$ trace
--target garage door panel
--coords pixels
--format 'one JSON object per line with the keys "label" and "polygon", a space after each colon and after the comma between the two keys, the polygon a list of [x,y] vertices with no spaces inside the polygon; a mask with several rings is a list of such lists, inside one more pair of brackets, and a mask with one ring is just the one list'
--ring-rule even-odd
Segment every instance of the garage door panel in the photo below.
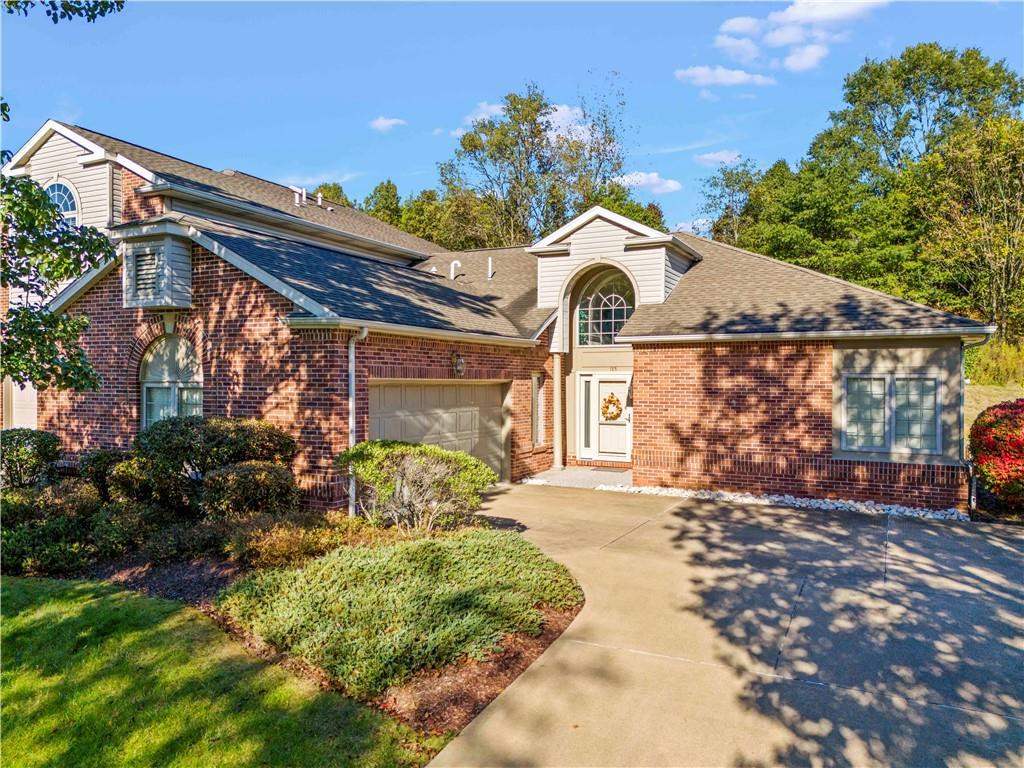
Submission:
{"label": "garage door panel", "polygon": [[500,473],[503,459],[502,385],[444,384],[426,384],[404,383],[374,385],[370,387],[370,437],[434,444],[447,449],[464,451],[479,458]]}

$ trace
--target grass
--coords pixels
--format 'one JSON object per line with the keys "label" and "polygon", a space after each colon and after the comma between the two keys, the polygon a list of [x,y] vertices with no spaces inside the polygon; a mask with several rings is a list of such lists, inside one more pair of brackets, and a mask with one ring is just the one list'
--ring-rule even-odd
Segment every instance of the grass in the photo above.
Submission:
{"label": "grass", "polygon": [[543,620],[538,604],[567,607],[582,601],[582,592],[566,569],[545,557],[539,550],[514,533],[479,530],[468,530],[441,537],[389,543],[370,548],[343,548],[296,569],[258,572],[230,587],[220,598],[217,606],[244,627],[280,649],[320,667],[353,695],[370,699],[419,670],[447,665],[465,656],[482,657],[507,633],[539,633]]}
{"label": "grass", "polygon": [[1024,397],[1024,386],[1017,385],[995,386],[970,384],[966,387],[965,400],[965,441],[971,427],[979,414],[988,407],[997,403]]}
{"label": "grass", "polygon": [[3,761],[4,766],[268,766],[383,766],[424,764],[445,740],[420,736],[382,714],[337,693],[325,692],[277,667],[253,658],[200,613],[169,601],[150,598],[92,583],[5,577],[2,583],[2,677]]}

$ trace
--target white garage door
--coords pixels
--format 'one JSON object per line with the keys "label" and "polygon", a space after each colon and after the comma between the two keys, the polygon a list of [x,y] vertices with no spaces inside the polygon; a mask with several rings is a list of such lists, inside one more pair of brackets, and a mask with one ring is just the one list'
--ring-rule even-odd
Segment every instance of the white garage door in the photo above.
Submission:
{"label": "white garage door", "polygon": [[446,448],[465,451],[485,462],[501,475],[504,450],[502,435],[502,384],[467,384],[393,383],[370,385],[369,434],[371,439],[384,439],[433,444]]}

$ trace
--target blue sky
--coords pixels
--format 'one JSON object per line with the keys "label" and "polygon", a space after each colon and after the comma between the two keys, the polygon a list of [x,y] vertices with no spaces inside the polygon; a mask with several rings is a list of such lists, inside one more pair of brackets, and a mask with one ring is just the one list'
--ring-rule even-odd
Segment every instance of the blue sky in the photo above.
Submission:
{"label": "blue sky", "polygon": [[535,80],[571,121],[581,93],[600,89],[613,70],[625,95],[627,171],[639,198],[661,202],[670,225],[693,220],[699,204],[699,183],[717,161],[743,155],[766,165],[780,157],[797,160],[841,100],[842,79],[867,58],[885,58],[918,41],[979,49],[1024,71],[1024,3],[763,3],[551,4],[129,3],[123,13],[89,24],[79,21],[54,25],[37,9],[29,19],[2,15],[2,93],[12,106],[12,122],[3,127],[2,147],[14,150],[51,116],[217,168],[235,168],[278,181],[314,185],[324,179],[342,180],[349,195],[364,196],[378,180],[391,176],[403,195],[436,183],[436,163],[449,158],[470,115],[491,110],[504,94]]}

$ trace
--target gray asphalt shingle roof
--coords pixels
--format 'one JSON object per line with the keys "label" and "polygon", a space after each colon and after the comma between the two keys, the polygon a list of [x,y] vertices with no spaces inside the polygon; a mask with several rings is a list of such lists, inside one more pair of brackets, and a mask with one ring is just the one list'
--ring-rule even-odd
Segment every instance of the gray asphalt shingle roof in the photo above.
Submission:
{"label": "gray asphalt shingle roof", "polygon": [[664,304],[639,306],[620,332],[624,337],[724,334],[752,334],[898,331],[978,328],[982,323],[890,296],[807,269],[761,255],[685,233],[674,234],[705,257],[684,274]]}
{"label": "gray asphalt shingle roof", "polygon": [[75,125],[63,124],[111,153],[120,154],[166,180],[199,191],[213,193],[235,201],[250,203],[343,232],[426,254],[440,252],[444,249],[428,241],[410,234],[354,209],[335,203],[333,212],[312,203],[300,207],[294,206],[294,192],[285,186],[238,171],[217,171]]}
{"label": "gray asphalt shingle roof", "polygon": [[179,220],[194,227],[208,237],[341,317],[364,321],[414,326],[429,329],[484,334],[507,338],[521,338],[518,329],[492,302],[444,278],[401,265],[386,263],[306,243],[252,231],[226,223],[185,215]]}

